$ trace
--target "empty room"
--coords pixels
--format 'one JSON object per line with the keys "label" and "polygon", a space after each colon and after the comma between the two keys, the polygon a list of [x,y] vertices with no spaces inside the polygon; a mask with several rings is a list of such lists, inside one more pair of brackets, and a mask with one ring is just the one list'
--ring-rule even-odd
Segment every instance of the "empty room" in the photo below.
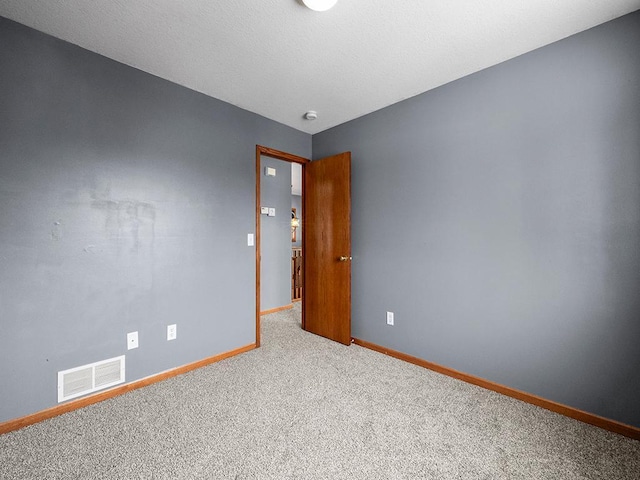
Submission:
{"label": "empty room", "polygon": [[0,0],[0,479],[640,479],[640,0],[569,1],[449,0],[391,2],[379,0],[82,1]]}

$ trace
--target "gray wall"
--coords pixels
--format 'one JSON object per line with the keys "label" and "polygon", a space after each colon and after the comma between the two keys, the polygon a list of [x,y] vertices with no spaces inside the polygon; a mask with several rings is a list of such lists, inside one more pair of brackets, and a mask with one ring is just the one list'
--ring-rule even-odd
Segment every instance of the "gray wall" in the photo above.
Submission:
{"label": "gray wall", "polygon": [[[640,59],[640,16],[637,12],[322,133],[313,136],[314,159],[350,149],[353,156],[353,336],[635,426],[640,426]],[[396,312],[395,327],[385,326],[385,310]]]}
{"label": "gray wall", "polygon": [[[260,310],[264,311],[291,304],[291,216],[291,168],[289,162],[263,156],[261,156],[261,205],[276,208],[276,217],[269,217],[265,215],[260,215],[261,235],[261,263]],[[265,176],[264,172],[267,166],[276,168],[276,177]]]}
{"label": "gray wall", "polygon": [[[127,382],[255,342],[255,249],[247,246],[246,235],[255,229],[255,144],[260,144],[307,157],[312,153],[310,136],[0,18],[0,271],[0,422],[56,405],[56,371],[123,354],[127,356]],[[139,331],[140,349],[126,351],[126,332]],[[178,323],[178,340],[166,342],[166,325]]]}

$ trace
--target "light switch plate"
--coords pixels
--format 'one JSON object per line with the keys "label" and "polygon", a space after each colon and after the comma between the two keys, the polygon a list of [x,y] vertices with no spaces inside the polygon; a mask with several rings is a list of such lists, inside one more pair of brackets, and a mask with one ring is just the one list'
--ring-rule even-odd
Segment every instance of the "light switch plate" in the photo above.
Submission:
{"label": "light switch plate", "polygon": [[261,207],[261,211],[260,209],[261,214],[266,215],[268,215],[269,211],[269,207]]}
{"label": "light switch plate", "polygon": [[268,216],[273,217],[277,216],[276,215],[276,209],[271,207],[269,207],[268,212]]}
{"label": "light switch plate", "polygon": [[276,169],[273,167],[265,167],[265,175],[267,176],[271,176],[275,177],[276,175]]}
{"label": "light switch plate", "polygon": [[250,246],[254,246],[254,234],[250,233],[248,234],[247,235],[247,245]]}

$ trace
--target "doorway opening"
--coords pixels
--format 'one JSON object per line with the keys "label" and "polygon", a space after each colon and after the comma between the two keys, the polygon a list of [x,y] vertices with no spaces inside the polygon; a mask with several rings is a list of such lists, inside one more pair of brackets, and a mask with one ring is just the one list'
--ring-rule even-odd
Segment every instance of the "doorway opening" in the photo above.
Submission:
{"label": "doorway opening", "polygon": [[[304,305],[304,289],[301,284],[302,275],[301,258],[295,259],[305,251],[304,217],[300,218],[302,210],[302,190],[299,202],[294,208],[291,199],[291,182],[289,182],[289,198],[288,207],[281,203],[279,208],[264,204],[262,192],[266,186],[262,187],[263,179],[270,177],[277,178],[278,172],[276,167],[264,165],[263,158],[273,159],[291,164],[300,165],[301,179],[304,174],[304,167],[309,161],[308,159],[266,147],[257,145],[256,150],[256,236],[255,240],[256,252],[256,347],[260,346],[261,313],[265,313],[265,309],[262,304],[262,267],[263,241],[262,234],[273,225],[269,224],[262,225],[262,219],[283,219],[289,227],[288,240],[290,253],[289,258],[291,275],[289,276],[291,285],[287,289],[290,295],[288,305],[292,305],[294,301],[301,301]],[[269,306],[268,311],[276,311],[280,309]],[[304,313],[302,319],[302,328],[304,328]],[[285,268],[282,261],[280,268]]]}

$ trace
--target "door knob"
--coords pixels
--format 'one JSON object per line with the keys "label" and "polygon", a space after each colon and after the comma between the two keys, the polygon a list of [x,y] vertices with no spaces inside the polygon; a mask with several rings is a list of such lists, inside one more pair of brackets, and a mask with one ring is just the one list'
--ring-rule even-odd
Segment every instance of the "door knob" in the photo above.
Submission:
{"label": "door knob", "polygon": [[352,260],[352,257],[350,256],[341,256],[340,258],[339,256],[339,261],[344,262]]}

